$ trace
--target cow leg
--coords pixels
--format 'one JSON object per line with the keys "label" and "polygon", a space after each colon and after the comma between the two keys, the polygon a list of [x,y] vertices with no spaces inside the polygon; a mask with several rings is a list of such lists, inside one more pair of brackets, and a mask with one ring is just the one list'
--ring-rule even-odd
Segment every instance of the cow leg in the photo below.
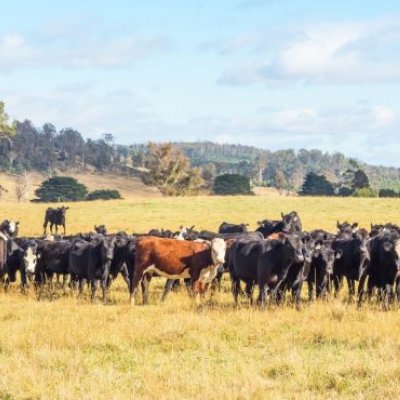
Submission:
{"label": "cow leg", "polygon": [[86,279],[82,278],[79,278],[78,283],[78,300],[80,300],[83,296],[84,288],[86,284]]}
{"label": "cow leg", "polygon": [[240,290],[240,280],[237,278],[232,278],[232,291],[234,299],[235,304],[236,308],[239,304],[238,303],[238,298]]}
{"label": "cow leg", "polygon": [[54,223],[50,222],[50,231],[52,235],[53,233],[53,224]]}
{"label": "cow leg", "polygon": [[314,297],[314,286],[312,281],[310,279],[308,282],[307,280],[308,292],[308,298],[309,302],[312,302]]}
{"label": "cow leg", "polygon": [[97,279],[91,279],[90,283],[91,287],[91,301],[94,302],[95,298],[96,291],[98,288],[99,284],[99,280]]}
{"label": "cow leg", "polygon": [[66,226],[64,222],[63,227],[63,231],[64,233],[62,234],[66,235]]}
{"label": "cow leg", "polygon": [[136,267],[134,272],[130,286],[130,302],[133,306],[135,302],[135,295],[137,291],[139,284],[143,277],[143,272],[139,273],[139,268]]}
{"label": "cow leg", "polygon": [[149,284],[151,280],[152,277],[153,276],[149,273],[144,274],[141,284],[143,300],[143,305],[147,305],[149,302]]}
{"label": "cow leg", "polygon": [[260,307],[260,308],[264,310],[266,306],[266,301],[268,285],[267,284],[265,281],[260,281],[258,282],[259,286],[259,292],[258,303]]}
{"label": "cow leg", "polygon": [[358,299],[357,306],[360,307],[361,307],[363,299],[365,292],[364,288],[366,279],[368,275],[367,275],[366,271],[363,271],[360,277],[358,288]]}
{"label": "cow leg", "polygon": [[348,299],[350,303],[351,301],[352,303],[355,292],[355,282],[354,280],[347,277],[346,278],[348,285],[349,294],[349,298]]}
{"label": "cow leg", "polygon": [[163,293],[161,300],[163,302],[165,301],[169,293],[170,291],[171,293],[174,284],[174,280],[172,279],[167,279],[166,282]]}
{"label": "cow leg", "polygon": [[[246,282],[246,288],[245,290],[247,299],[249,300],[251,307],[253,304],[253,298],[254,284],[253,280],[249,280],[247,281]],[[240,288],[240,280],[239,282],[239,290]]]}
{"label": "cow leg", "polygon": [[301,306],[301,294],[303,282],[301,281],[296,283],[295,284],[292,290],[297,311],[298,310],[300,310]]}
{"label": "cow leg", "polygon": [[399,304],[400,302],[400,279],[399,275],[396,279],[395,287],[396,293],[396,299]]}
{"label": "cow leg", "polygon": [[120,271],[120,273],[122,276],[124,280],[127,285],[128,290],[129,292],[130,284],[129,273],[128,269],[126,265],[123,265]]}

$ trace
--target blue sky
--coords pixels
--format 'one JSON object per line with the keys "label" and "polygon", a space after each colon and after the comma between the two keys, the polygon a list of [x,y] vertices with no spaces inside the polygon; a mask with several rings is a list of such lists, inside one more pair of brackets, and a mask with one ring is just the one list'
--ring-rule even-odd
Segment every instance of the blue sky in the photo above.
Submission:
{"label": "blue sky", "polygon": [[100,137],[103,132],[112,132],[120,143],[179,140],[210,140],[222,143],[241,143],[270,149],[293,148],[318,148],[324,151],[339,151],[370,163],[400,166],[400,89],[400,5],[399,1],[353,0],[342,1],[278,0],[161,1],[149,0],[145,2],[118,0],[112,2],[92,1],[0,0],[1,17],[0,32],[0,99],[4,100],[12,118],[32,120],[37,126],[50,121],[60,129],[71,125],[88,137]]}

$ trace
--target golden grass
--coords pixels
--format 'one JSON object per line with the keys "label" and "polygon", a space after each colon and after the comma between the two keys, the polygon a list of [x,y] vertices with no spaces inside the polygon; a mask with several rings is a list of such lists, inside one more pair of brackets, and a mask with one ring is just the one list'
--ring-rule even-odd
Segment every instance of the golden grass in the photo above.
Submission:
{"label": "golden grass", "polygon": [[[290,305],[278,308],[272,307],[264,312],[251,308],[243,301],[241,310],[234,309],[228,279],[224,283],[224,290],[210,301],[208,295],[200,309],[195,306],[184,292],[172,293],[164,305],[160,301],[163,279],[152,279],[150,306],[129,306],[126,287],[119,279],[111,289],[111,305],[90,304],[86,298],[79,305],[73,295],[37,302],[32,292],[24,297],[15,286],[8,294],[0,292],[0,399],[273,399],[397,398],[400,391],[400,324],[400,311],[396,307],[385,313],[376,305],[367,305],[360,310],[341,299],[304,306],[300,312]],[[89,230],[94,223],[105,223],[111,230],[144,231],[152,227],[175,228],[179,225],[196,223],[198,228],[215,229],[222,220],[255,223],[259,218],[278,217],[281,210],[286,212],[295,209],[300,213],[306,229],[317,227],[333,230],[337,218],[358,221],[366,227],[371,222],[400,221],[397,212],[399,200],[357,199],[285,198],[240,197],[236,198],[201,197],[197,198],[170,198],[107,202],[73,203],[68,215],[69,231],[74,232]],[[44,205],[0,203],[1,216],[20,220],[23,235],[40,234]]]}

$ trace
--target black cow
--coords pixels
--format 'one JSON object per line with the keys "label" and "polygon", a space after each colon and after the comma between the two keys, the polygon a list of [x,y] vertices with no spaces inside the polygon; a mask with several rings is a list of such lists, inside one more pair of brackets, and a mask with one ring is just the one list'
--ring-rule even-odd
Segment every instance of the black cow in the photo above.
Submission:
{"label": "black cow", "polygon": [[219,233],[229,234],[232,233],[245,233],[249,230],[246,228],[250,225],[248,224],[234,224],[226,222],[223,222],[220,226],[218,232]]}
{"label": "black cow", "polygon": [[110,283],[110,275],[112,262],[114,255],[116,240],[115,236],[109,237],[103,237],[99,235],[90,242],[82,240],[77,240],[74,242],[69,255],[69,265],[68,269],[72,277],[79,282],[79,295],[82,294],[85,282],[89,281],[91,285],[91,300],[94,301],[96,292],[100,281],[103,294],[103,302],[105,302],[107,293]]}
{"label": "black cow", "polygon": [[234,239],[238,239],[242,238],[258,240],[259,239],[263,239],[263,236],[261,232],[257,232],[235,233],[226,234],[222,233],[217,233],[205,230],[203,230],[198,233],[198,239],[200,239],[210,241],[216,238],[221,238],[225,240]]}
{"label": "black cow", "polygon": [[[393,298],[393,287],[396,282],[397,284],[397,294],[400,298],[399,272],[400,266],[400,238],[397,233],[387,232],[371,239],[369,246],[370,248],[370,256],[371,260],[369,269],[367,273],[369,277],[368,287],[370,291],[374,287],[382,292],[385,310]],[[364,286],[364,280],[359,284]],[[362,294],[359,300],[359,305],[361,302]],[[359,289],[363,292],[363,286]]]}
{"label": "black cow", "polygon": [[264,238],[266,238],[271,235],[275,233],[293,233],[302,231],[302,224],[297,212],[293,211],[285,215],[281,212],[281,220],[270,220],[266,219],[258,222],[259,227],[257,231],[263,234]]}
{"label": "black cow", "polygon": [[[35,280],[39,288],[38,298],[41,298],[44,283],[49,282],[51,294],[52,296],[52,279],[55,273],[66,277],[68,273],[68,268],[69,252],[74,242],[64,240],[56,241],[37,240],[37,253],[41,255],[37,262]],[[64,278],[63,286],[64,292],[66,288],[66,282]]]}
{"label": "black cow", "polygon": [[58,226],[62,226],[64,235],[65,235],[66,231],[66,212],[69,208],[70,207],[65,207],[63,206],[55,209],[50,207],[46,210],[45,216],[45,220],[43,225],[44,231],[44,235],[46,235],[47,225],[50,224],[50,230],[52,234],[53,232],[53,227],[55,224],[55,232],[57,235],[58,231]]}
{"label": "black cow", "polygon": [[337,255],[334,263],[333,272],[333,283],[335,290],[335,295],[337,295],[340,289],[342,283],[343,277],[345,277],[349,288],[349,296],[351,300],[355,293],[355,281],[359,281],[363,271],[367,268],[370,260],[370,255],[367,244],[368,240],[368,232],[362,229],[351,237],[342,236],[332,242],[332,248]]}
{"label": "black cow", "polygon": [[259,288],[259,294],[258,301],[263,308],[265,306],[266,296],[266,289],[268,288],[274,297],[285,279],[292,264],[297,263],[302,263],[304,260],[303,249],[304,245],[301,239],[298,235],[292,235],[288,236],[284,236],[279,240],[260,240],[256,241],[252,240],[241,239],[237,241],[232,245],[229,259],[229,268],[233,285],[233,292],[235,303],[237,304],[240,287],[240,281],[246,282],[246,292],[252,303],[252,295],[254,284],[258,282]]}
{"label": "black cow", "polygon": [[292,298],[294,301],[298,310],[300,307],[301,293],[304,280],[305,280],[311,265],[316,246],[316,242],[308,235],[302,236],[304,261],[297,263],[293,263],[290,267],[287,273],[286,277],[282,283],[277,293],[278,298],[277,299],[279,304],[282,301],[284,293],[289,290],[292,294]]}
{"label": "black cow", "polygon": [[305,268],[304,277],[307,280],[309,301],[312,301],[314,297],[314,288],[315,288],[316,299],[326,296],[328,287],[329,279],[333,272],[333,265],[336,257],[340,257],[342,253],[335,254],[335,252],[332,248],[332,241],[323,241],[317,244],[313,253],[312,261],[309,268]]}

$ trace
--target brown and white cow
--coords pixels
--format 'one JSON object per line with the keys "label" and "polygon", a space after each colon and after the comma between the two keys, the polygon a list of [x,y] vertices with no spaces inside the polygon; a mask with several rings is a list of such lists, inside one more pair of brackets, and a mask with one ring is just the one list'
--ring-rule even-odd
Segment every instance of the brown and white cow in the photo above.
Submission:
{"label": "brown and white cow", "polygon": [[130,298],[132,304],[139,284],[142,283],[143,301],[144,305],[148,303],[148,289],[149,283],[153,274],[171,279],[179,279],[190,278],[193,292],[198,300],[198,295],[205,291],[218,272],[218,268],[224,264],[225,260],[226,245],[223,239],[214,239],[211,243],[203,242],[183,241],[149,236],[140,238],[136,244],[135,269],[132,284],[130,287]]}

